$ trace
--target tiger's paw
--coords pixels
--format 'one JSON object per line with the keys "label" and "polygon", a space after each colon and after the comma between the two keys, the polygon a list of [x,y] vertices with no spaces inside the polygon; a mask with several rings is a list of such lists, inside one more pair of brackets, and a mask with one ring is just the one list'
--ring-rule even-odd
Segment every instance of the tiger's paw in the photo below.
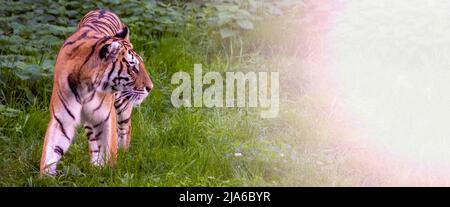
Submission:
{"label": "tiger's paw", "polygon": [[105,161],[102,157],[99,157],[91,159],[91,163],[92,165],[97,167],[101,167],[105,165]]}
{"label": "tiger's paw", "polygon": [[42,177],[46,176],[50,176],[53,177],[58,175],[56,174],[58,174],[56,169],[56,165],[52,165],[45,167],[46,168],[40,170],[40,176]]}

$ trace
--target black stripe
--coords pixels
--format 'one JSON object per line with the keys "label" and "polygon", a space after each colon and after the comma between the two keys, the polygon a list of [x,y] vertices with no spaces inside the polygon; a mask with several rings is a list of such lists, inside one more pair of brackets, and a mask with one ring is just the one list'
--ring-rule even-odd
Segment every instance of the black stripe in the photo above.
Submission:
{"label": "black stripe", "polygon": [[94,12],[87,17],[85,22],[89,23],[90,22],[98,18],[95,16],[97,14]]}
{"label": "black stripe", "polygon": [[114,27],[115,31],[117,31],[118,33],[119,29],[119,25],[116,24],[112,17],[108,16],[103,17],[110,23],[110,25]]}
{"label": "black stripe", "polygon": [[102,22],[104,26],[105,26],[110,30],[113,35],[116,31],[114,27],[112,27],[112,24],[109,24],[105,22]]}
{"label": "black stripe", "polygon": [[92,101],[96,93],[95,90],[94,93],[93,91],[91,97],[84,103],[88,103]]}
{"label": "black stripe", "polygon": [[[119,93],[118,93],[115,98],[114,104],[115,103],[116,104],[120,102],[118,101],[122,101],[124,100],[119,97],[121,97]],[[122,92],[124,92],[123,90]]]}
{"label": "black stripe", "polygon": [[[71,49],[70,51],[66,51],[66,54],[70,57],[71,57],[78,51],[80,47],[84,45],[84,43],[81,43]],[[98,39],[102,38],[99,36],[95,36],[95,35],[93,36],[88,36],[87,39]]]}
{"label": "black stripe", "polygon": [[[101,73],[97,73],[94,80],[95,80],[94,83],[94,85],[98,85],[98,82],[102,80],[100,79],[99,78],[99,74]],[[103,71],[102,75],[104,73]]]}
{"label": "black stripe", "polygon": [[103,131],[101,131],[99,132],[94,136],[97,138],[99,138]]}
{"label": "black stripe", "polygon": [[108,29],[101,25],[97,24],[95,25],[98,29],[99,27],[99,29],[102,33],[106,35],[110,35],[112,32],[111,33]]}
{"label": "black stripe", "polygon": [[92,129],[90,126],[86,125],[85,124],[84,128],[89,130],[93,130]]}
{"label": "black stripe", "polygon": [[[120,99],[116,100],[116,101],[114,105],[116,109],[120,109],[120,107],[124,104],[125,100],[126,99]],[[118,102],[121,101],[120,103]]]}
{"label": "black stripe", "polygon": [[119,77],[115,77],[113,80],[114,83],[117,84],[119,84],[115,82],[118,81],[120,84],[120,80],[130,81],[129,80],[129,78],[128,77],[124,77],[118,76]]}
{"label": "black stripe", "polygon": [[116,27],[109,17],[104,17],[103,24],[108,25],[114,32],[118,29]]}
{"label": "black stripe", "polygon": [[118,60],[114,61],[110,71],[108,74],[107,79],[107,83],[106,81],[103,85],[103,90],[105,90],[108,86],[108,82],[109,84],[110,77],[114,71],[115,69],[115,65],[117,61]]}
{"label": "black stripe", "polygon": [[[127,102],[123,108],[119,111],[116,113],[120,115],[121,114],[127,109],[128,109],[129,103],[131,102]],[[118,109],[117,107],[116,110]]]}
{"label": "black stripe", "polygon": [[89,138],[93,133],[92,131],[91,131],[86,134]]}
{"label": "black stripe", "polygon": [[121,23],[120,19],[117,19],[119,18],[111,13],[107,13],[106,16],[110,16],[114,22],[115,25],[117,25],[117,27],[121,27]]}
{"label": "black stripe", "polygon": [[92,23],[98,28],[105,31],[104,33],[108,34],[112,34],[115,32],[107,25],[103,24],[103,22],[97,21],[93,21]]}
{"label": "black stripe", "polygon": [[[89,92],[93,91],[95,88],[94,89],[94,84],[92,83],[88,83],[88,87],[87,85],[88,89],[88,93]],[[95,92],[96,91],[94,91],[94,92]]]}
{"label": "black stripe", "polygon": [[84,16],[80,22],[88,21],[86,20],[90,18],[95,14],[95,11],[91,11],[89,12]]}
{"label": "black stripe", "polygon": [[74,78],[74,75],[76,74],[72,73],[67,77],[69,78],[67,78],[69,86],[71,90],[74,95],[77,102],[80,103],[81,103],[80,97],[77,90],[77,84],[78,86],[77,82],[78,82],[75,76]]}
{"label": "black stripe", "polygon": [[108,73],[107,80],[109,81],[110,78],[112,74],[115,69],[115,65],[117,61],[118,60],[114,61],[110,72]]}
{"label": "black stripe", "polygon": [[103,103],[106,96],[107,95],[104,95],[100,103],[93,111],[94,112],[95,112],[100,109]]}
{"label": "black stripe", "polygon": [[94,136],[94,138],[88,140],[91,142],[94,141],[97,141],[101,139],[100,134],[101,136],[102,132],[101,130],[99,133]]}
{"label": "black stripe", "polygon": [[59,146],[55,146],[54,151],[55,153],[59,154],[60,158],[61,157],[65,154],[64,153],[63,149]]}
{"label": "black stripe", "polygon": [[[129,65],[127,65],[126,70],[127,68],[127,73],[130,74],[131,74],[131,71]],[[128,64],[128,63],[127,62],[127,64]]]}
{"label": "black stripe", "polygon": [[64,47],[68,45],[71,45],[78,41],[82,39],[85,39],[86,38],[88,33],[89,33],[89,30],[86,31],[79,36],[78,38],[73,41],[65,42],[63,46]]}
{"label": "black stripe", "polygon": [[85,20],[88,15],[87,13],[86,15],[82,17],[78,24],[77,29],[79,29],[83,24]]}
{"label": "black stripe", "polygon": [[98,41],[91,47],[91,51],[90,52],[83,63],[80,67],[81,68],[86,64],[93,54],[97,45],[99,41]]}
{"label": "black stripe", "polygon": [[132,117],[130,117],[126,119],[118,122],[119,125],[125,124],[129,122],[131,118]]}
{"label": "black stripe", "polygon": [[104,120],[97,124],[92,127],[96,128],[104,123],[109,120],[110,115],[111,113],[111,109],[110,111],[105,119],[106,120]]}
{"label": "black stripe", "polygon": [[74,47],[74,48],[69,51],[66,51],[67,56],[72,57],[78,50],[83,44],[80,44]]}
{"label": "black stripe", "polygon": [[121,74],[123,70],[123,66],[122,62],[119,62],[120,66],[118,74],[119,77],[120,75]]}
{"label": "black stripe", "polygon": [[134,84],[135,82],[136,81],[131,81],[133,82],[130,82],[126,84],[125,85],[125,86],[129,86]]}
{"label": "black stripe", "polygon": [[66,100],[62,97],[61,92],[58,88],[58,96],[60,100],[63,105],[63,106],[68,113],[72,118],[74,121],[75,119],[75,118],[71,111],[69,110],[64,100]]}
{"label": "black stripe", "polygon": [[100,39],[92,46],[91,51],[87,57],[86,58],[84,62],[80,67],[81,68],[86,64],[89,59],[90,59],[94,52],[96,47],[98,46],[96,45],[100,45],[107,41],[110,38],[107,36],[105,37],[104,37],[101,39]]}
{"label": "black stripe", "polygon": [[97,141],[101,139],[99,137],[95,137],[91,139],[90,138],[89,142]]}
{"label": "black stripe", "polygon": [[108,84],[108,82],[105,82],[103,85],[103,90],[105,90],[107,88]]}
{"label": "black stripe", "polygon": [[99,32],[99,30],[95,27],[89,24],[85,24],[87,25],[83,25],[82,27],[87,27],[97,32]]}
{"label": "black stripe", "polygon": [[70,141],[72,140],[67,136],[67,135],[64,127],[62,123],[58,118],[59,117],[54,116],[57,122],[59,123],[61,131],[66,138]]}

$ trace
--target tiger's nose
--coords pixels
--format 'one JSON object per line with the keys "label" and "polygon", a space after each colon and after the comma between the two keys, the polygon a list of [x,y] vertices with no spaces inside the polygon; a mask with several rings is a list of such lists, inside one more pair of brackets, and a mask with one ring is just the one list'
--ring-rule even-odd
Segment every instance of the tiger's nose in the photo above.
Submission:
{"label": "tiger's nose", "polygon": [[145,86],[145,90],[148,92],[150,92],[153,88],[153,84],[148,84],[150,85]]}

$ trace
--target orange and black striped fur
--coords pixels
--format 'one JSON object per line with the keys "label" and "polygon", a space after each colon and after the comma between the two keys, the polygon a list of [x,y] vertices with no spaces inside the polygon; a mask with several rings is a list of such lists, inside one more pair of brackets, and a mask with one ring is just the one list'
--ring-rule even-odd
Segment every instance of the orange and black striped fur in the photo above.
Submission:
{"label": "orange and black striped fur", "polygon": [[77,29],[64,43],[58,54],[54,71],[54,81],[50,107],[51,118],[45,136],[40,166],[41,174],[55,175],[57,163],[67,151],[74,137],[77,125],[84,124],[89,143],[89,151],[92,164],[101,166],[106,163],[113,164],[115,160],[118,147],[127,148],[130,142],[131,134],[131,117],[132,107],[142,102],[152,89],[153,85],[147,73],[142,59],[133,49],[128,37],[129,30],[114,13],[103,10],[95,10],[86,14],[79,23]]}

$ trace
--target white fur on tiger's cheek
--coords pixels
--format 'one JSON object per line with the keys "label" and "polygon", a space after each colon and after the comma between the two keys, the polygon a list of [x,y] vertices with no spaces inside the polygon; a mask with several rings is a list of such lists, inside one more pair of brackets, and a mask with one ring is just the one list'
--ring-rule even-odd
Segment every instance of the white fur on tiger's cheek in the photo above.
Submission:
{"label": "white fur on tiger's cheek", "polygon": [[133,102],[133,106],[136,106],[142,103],[148,95],[148,92],[144,92],[144,93],[138,95],[132,100]]}
{"label": "white fur on tiger's cheek", "polygon": [[120,43],[116,42],[112,42],[110,46],[108,48],[108,57],[106,58],[110,59],[114,59],[116,58],[118,53],[119,53],[120,47],[121,46]]}
{"label": "white fur on tiger's cheek", "polygon": [[109,48],[108,47],[109,52],[117,51],[120,45],[120,43],[116,42],[112,42]]}
{"label": "white fur on tiger's cheek", "polygon": [[128,62],[131,66],[135,68],[139,71],[139,63],[140,63],[138,58],[137,58],[133,55],[129,54],[128,53],[126,58]]}

